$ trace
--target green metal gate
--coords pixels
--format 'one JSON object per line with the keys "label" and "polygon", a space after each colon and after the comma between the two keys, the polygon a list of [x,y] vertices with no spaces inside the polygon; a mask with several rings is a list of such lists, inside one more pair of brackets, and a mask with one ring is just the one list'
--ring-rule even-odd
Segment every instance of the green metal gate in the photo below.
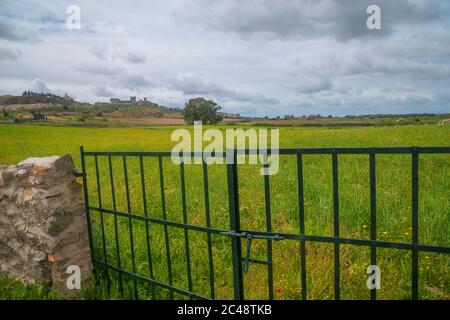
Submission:
{"label": "green metal gate", "polygon": [[[300,244],[299,256],[301,271],[299,275],[301,286],[301,299],[307,299],[306,242],[330,243],[334,246],[334,299],[340,299],[340,270],[341,266],[340,245],[347,244],[370,248],[370,265],[377,265],[377,248],[392,248],[411,251],[411,299],[419,299],[419,273],[418,258],[419,252],[450,254],[450,247],[418,243],[419,225],[418,210],[419,188],[419,154],[450,154],[450,147],[341,148],[319,148],[279,149],[279,155],[296,155],[297,171],[298,217],[299,234],[272,232],[271,219],[271,210],[270,175],[264,176],[264,191],[266,214],[266,231],[241,230],[240,221],[238,166],[235,161],[226,165],[227,171],[229,210],[229,230],[212,228],[210,224],[208,165],[202,160],[206,219],[206,226],[188,224],[187,219],[185,175],[185,165],[180,163],[180,170],[183,222],[172,221],[167,219],[165,207],[165,191],[162,159],[171,156],[171,152],[104,152],[86,151],[80,147],[85,203],[94,269],[105,271],[109,289],[109,272],[118,273],[120,280],[118,289],[123,290],[122,278],[125,277],[134,282],[134,297],[138,298],[137,282],[150,283],[153,295],[155,286],[169,290],[171,299],[175,293],[194,299],[214,299],[215,295],[211,235],[217,235],[229,238],[232,255],[234,299],[244,299],[243,275],[251,262],[267,266],[268,286],[268,299],[274,299],[272,253],[273,241],[294,241]],[[411,184],[412,239],[411,243],[383,241],[377,239],[376,170],[376,156],[382,154],[411,155]],[[346,238],[340,235],[339,212],[338,163],[339,155],[366,155],[369,162],[370,190],[370,239]],[[333,237],[305,234],[305,225],[303,159],[304,155],[329,155],[331,159],[333,191]],[[189,246],[189,234],[190,230],[207,233],[210,276],[210,296],[204,296],[194,293]],[[118,241],[117,217],[128,218],[132,271],[127,271],[121,267],[121,259],[118,242],[116,246],[117,263],[113,265],[107,261],[103,214],[113,215],[115,224],[115,241]],[[174,286],[172,279],[168,227],[181,229],[184,234],[185,244],[186,268],[188,288],[184,289]],[[147,157],[157,157],[159,165],[159,180],[162,204],[162,218],[148,217],[143,159]],[[148,227],[153,224],[163,225],[168,267],[168,283],[155,280],[152,268],[152,259],[149,242],[151,237]],[[149,275],[145,276],[136,273],[136,264],[134,253],[133,221],[145,222],[148,253]],[[139,171],[141,182],[144,212],[141,216],[131,212],[130,201],[130,193],[134,191],[129,189],[127,161],[130,157],[139,159]],[[128,211],[117,211],[111,162],[113,158],[120,158],[123,164],[123,171]],[[113,204],[112,208],[106,208],[102,206],[98,159],[102,157],[108,161]],[[102,231],[102,240],[103,260],[93,249],[92,214],[100,214],[100,227]],[[267,240],[267,260],[251,259],[251,246],[253,238]],[[88,179],[96,179],[99,206],[91,206],[89,202]],[[243,153],[247,155],[258,151],[252,150],[230,150],[213,156],[228,157]],[[86,172],[86,157],[93,157],[95,165],[95,177],[88,176]],[[371,299],[376,300],[376,289],[371,289],[370,294]],[[192,153],[189,157],[203,157],[202,153]]]}

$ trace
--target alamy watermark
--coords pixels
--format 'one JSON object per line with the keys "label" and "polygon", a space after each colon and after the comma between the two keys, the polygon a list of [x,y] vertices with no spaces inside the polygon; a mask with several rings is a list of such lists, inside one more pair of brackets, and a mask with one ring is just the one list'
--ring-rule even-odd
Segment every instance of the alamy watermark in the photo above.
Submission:
{"label": "alamy watermark", "polygon": [[71,275],[66,279],[66,285],[69,290],[71,290],[75,289],[80,290],[81,288],[81,270],[79,266],[75,265],[71,265],[67,267],[66,273]]}
{"label": "alamy watermark", "polygon": [[67,29],[72,30],[80,30],[81,28],[81,10],[79,6],[77,5],[69,5],[66,10],[66,13],[70,15],[66,18],[66,25]]}
{"label": "alamy watermark", "polygon": [[381,289],[381,271],[378,265],[369,265],[367,269],[367,273],[369,276],[366,283],[368,289]]}
{"label": "alamy watermark", "polygon": [[[204,131],[201,121],[194,122],[193,138],[190,131],[186,129],[177,129],[172,132],[171,140],[178,143],[171,149],[171,156],[173,163],[178,164],[182,162],[185,164],[202,164],[204,160],[208,164],[222,164],[226,162],[228,164],[245,164],[248,159],[248,164],[260,164],[263,166],[260,170],[260,175],[273,175],[277,173],[279,169],[279,130],[277,129],[227,129],[225,131],[225,138],[222,130],[211,128]],[[209,143],[203,148],[204,142]],[[248,145],[247,154],[244,151]],[[269,135],[270,137],[270,146],[269,143]]]}
{"label": "alamy watermark", "polygon": [[366,25],[369,30],[380,30],[381,28],[381,8],[377,5],[369,5],[366,10],[366,13],[370,15],[369,16],[366,21]]}

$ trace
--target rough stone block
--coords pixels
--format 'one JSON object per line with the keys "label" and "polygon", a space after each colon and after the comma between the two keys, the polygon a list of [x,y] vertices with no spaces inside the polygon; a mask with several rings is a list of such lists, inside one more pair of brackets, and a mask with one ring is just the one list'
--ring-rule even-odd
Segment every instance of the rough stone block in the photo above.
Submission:
{"label": "rough stone block", "polygon": [[50,285],[59,293],[67,297],[77,296],[81,290],[74,289],[70,290],[66,285],[66,280],[71,274],[66,273],[68,265],[78,265],[81,271],[81,286],[82,290],[87,287],[91,276],[92,267],[90,259],[89,242],[82,190],[73,173],[75,168],[70,155],[39,158],[29,158],[21,162],[16,166],[0,166],[0,273],[30,284],[35,283]]}

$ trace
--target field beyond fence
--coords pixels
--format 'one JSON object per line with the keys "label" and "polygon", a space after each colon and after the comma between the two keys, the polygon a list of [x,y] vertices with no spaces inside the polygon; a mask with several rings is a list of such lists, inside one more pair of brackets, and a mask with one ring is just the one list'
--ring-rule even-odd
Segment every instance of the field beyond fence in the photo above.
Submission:
{"label": "field beyond fence", "polygon": [[[79,146],[84,145],[87,151],[169,151],[174,144],[169,138],[173,128],[87,128],[20,126],[0,126],[0,164],[12,164],[28,157],[70,153],[79,165]],[[282,148],[333,147],[449,146],[449,126],[418,125],[412,126],[333,129],[325,128],[280,128],[280,144]],[[111,184],[108,157],[99,156],[97,160],[102,208],[113,208],[112,185],[114,189],[116,210],[144,216],[145,206],[149,217],[160,219],[163,213],[158,158],[145,158],[141,164],[139,157],[126,159],[130,196],[128,203],[122,158],[113,158],[110,165],[115,180]],[[411,155],[386,155],[376,156],[377,222],[377,240],[412,243]],[[419,156],[418,243],[450,247],[450,160],[448,154],[428,154]],[[340,237],[370,239],[370,198],[369,159],[367,155],[339,155],[339,195]],[[233,298],[232,256],[229,238],[219,235],[211,235],[214,287],[212,291],[207,234],[189,230],[190,261],[192,268],[192,291],[201,296],[229,299]],[[306,235],[333,236],[333,202],[332,163],[330,155],[304,155],[303,160],[305,223]],[[270,179],[272,231],[279,233],[299,234],[296,155],[280,157],[280,171]],[[239,165],[239,200],[242,230],[266,231],[266,215],[264,177],[259,174],[260,165]],[[379,247],[376,261],[381,270],[381,290],[377,291],[377,299],[411,299],[411,251]],[[273,241],[273,290],[275,299],[301,299],[300,244],[296,241]],[[307,299],[334,299],[333,243],[316,243],[306,242]],[[341,277],[341,299],[370,299],[370,292],[366,286],[367,268],[370,264],[370,248],[350,245],[340,245]],[[450,299],[450,258],[447,254],[419,253],[419,299]],[[229,216],[226,165],[208,166],[210,227],[229,230]],[[185,165],[184,170],[187,220],[189,224],[207,226],[203,173],[202,165]],[[180,187],[180,168],[165,157],[163,162],[165,209],[167,220],[183,223],[183,197]],[[104,230],[99,229],[102,215],[92,211],[95,254],[110,263],[117,264],[117,247],[114,215],[103,214]],[[186,270],[185,237],[183,229],[168,226],[173,286],[187,290],[189,286]],[[165,283],[169,281],[164,225],[150,224],[150,233],[153,270],[155,280]],[[250,264],[248,272],[244,274],[245,299],[268,299],[267,265]],[[149,277],[147,230],[145,221],[132,221],[136,273]],[[130,223],[127,217],[117,217],[122,269],[133,270],[130,252]],[[100,205],[94,158],[90,157],[86,163],[90,205],[96,207]],[[139,284],[139,298],[171,298],[169,290]],[[252,240],[251,259],[267,260],[267,241]],[[99,293],[102,298],[120,298],[118,278],[110,271],[111,291]],[[125,297],[133,298],[133,281],[125,281]],[[146,202],[143,202],[141,165],[144,170]],[[175,293],[173,298],[186,298]],[[105,276],[100,286],[106,286]],[[246,249],[243,240],[242,252]]]}

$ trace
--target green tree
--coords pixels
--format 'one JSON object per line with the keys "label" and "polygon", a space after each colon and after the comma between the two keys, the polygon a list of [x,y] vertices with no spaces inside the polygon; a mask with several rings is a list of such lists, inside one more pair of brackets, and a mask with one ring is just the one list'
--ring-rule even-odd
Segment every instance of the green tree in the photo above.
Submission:
{"label": "green tree", "polygon": [[218,113],[221,108],[217,103],[211,100],[207,100],[201,97],[191,99],[186,103],[183,112],[185,122],[190,125],[194,123],[194,121],[202,121],[203,124],[215,124],[223,119],[222,115]]}

